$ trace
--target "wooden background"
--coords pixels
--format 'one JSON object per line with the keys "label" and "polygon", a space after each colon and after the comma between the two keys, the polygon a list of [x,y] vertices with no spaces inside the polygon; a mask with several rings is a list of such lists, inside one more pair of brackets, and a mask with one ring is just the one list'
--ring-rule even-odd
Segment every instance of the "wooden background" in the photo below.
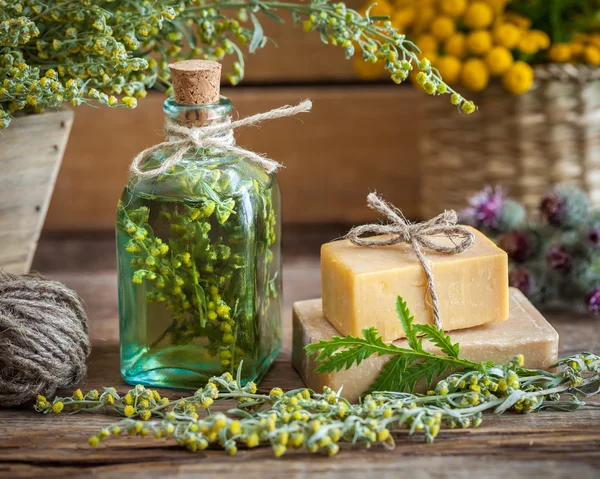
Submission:
{"label": "wooden background", "polygon": [[[252,128],[237,133],[238,143],[276,159],[286,166],[279,175],[283,194],[285,221],[289,224],[350,223],[371,220],[375,217],[365,206],[367,192],[377,190],[403,209],[408,216],[416,216],[419,199],[419,103],[430,99],[408,86],[398,86],[386,80],[375,84],[359,82],[352,69],[352,62],[345,59],[343,49],[323,44],[317,33],[306,33],[287,22],[284,26],[265,18],[262,25],[278,46],[270,44],[254,55],[247,55],[247,75],[241,86],[223,88],[223,93],[230,98],[239,115],[249,115],[309,98],[314,102],[313,111],[298,118],[273,121],[258,129]],[[155,92],[140,102],[135,110],[81,107],[77,109],[73,129],[46,222],[46,231],[110,230],[113,226],[116,202],[126,181],[129,162],[137,152],[162,140],[164,94]],[[348,5],[358,8],[362,2],[351,0]]]}

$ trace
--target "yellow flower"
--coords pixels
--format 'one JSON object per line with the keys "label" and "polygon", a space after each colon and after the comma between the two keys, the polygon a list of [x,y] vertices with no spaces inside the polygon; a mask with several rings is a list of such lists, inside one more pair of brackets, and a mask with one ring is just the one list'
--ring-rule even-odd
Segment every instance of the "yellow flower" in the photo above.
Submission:
{"label": "yellow flower", "polygon": [[140,416],[141,419],[145,421],[149,420],[151,416],[151,411],[147,410],[143,410],[145,411],[141,411]]}
{"label": "yellow flower", "polygon": [[427,30],[432,22],[436,15],[435,9],[428,5],[424,6],[420,5],[416,12],[416,16],[413,25],[412,29],[415,36]]}
{"label": "yellow flower", "polygon": [[135,410],[133,406],[129,405],[127,405],[124,409],[123,413],[125,417],[131,417],[135,412]]}
{"label": "yellow flower", "polygon": [[137,105],[137,101],[135,98],[127,96],[126,96],[122,98],[122,103],[126,105],[129,108],[135,108]]}
{"label": "yellow flower", "polygon": [[274,445],[273,448],[273,452],[275,457],[279,457],[283,455],[286,451],[286,446],[280,444],[278,445]]}
{"label": "yellow flower", "polygon": [[470,33],[469,34],[466,41],[467,49],[472,53],[476,55],[483,55],[491,49],[492,45],[492,38],[490,32],[486,30],[477,30]]}
{"label": "yellow flower", "polygon": [[83,394],[81,390],[82,389],[76,389],[73,394],[73,398],[77,400],[83,400]]}
{"label": "yellow flower", "polygon": [[92,447],[96,447],[99,443],[99,438],[96,436],[92,436],[92,437],[88,439],[88,444]]}
{"label": "yellow flower", "polygon": [[580,55],[584,53],[586,47],[584,43],[574,42],[569,44],[572,56],[575,57]]}
{"label": "yellow flower", "polygon": [[490,73],[493,76],[501,76],[511,67],[514,61],[512,54],[509,50],[500,46],[492,48],[484,58]]}
{"label": "yellow flower", "polygon": [[492,7],[493,11],[497,14],[501,13],[505,10],[506,6],[506,5],[509,0],[487,0],[487,3]]}
{"label": "yellow flower", "polygon": [[461,59],[465,57],[467,53],[466,42],[466,38],[465,34],[461,33],[455,33],[448,38],[444,44],[444,50],[446,54],[456,57],[456,58]]}
{"label": "yellow flower", "polygon": [[530,88],[533,82],[534,74],[532,67],[523,61],[517,61],[512,66],[504,75],[502,79],[503,84],[506,90],[513,94],[521,94],[527,92]]}
{"label": "yellow flower", "polygon": [[491,7],[486,3],[482,1],[475,1],[470,4],[463,18],[463,22],[469,29],[479,29],[488,27],[493,22],[494,13]]}
{"label": "yellow flower", "polygon": [[134,401],[133,395],[131,393],[127,393],[124,397],[123,399],[126,405],[132,405]]}
{"label": "yellow flower", "polygon": [[379,61],[375,63],[371,63],[364,61],[362,57],[356,55],[353,59],[353,69],[359,79],[366,81],[371,81],[376,80],[382,77],[385,72],[385,66],[384,62]]}
{"label": "yellow flower", "polygon": [[461,75],[461,84],[470,90],[475,91],[481,91],[487,86],[489,79],[489,75],[485,62],[479,59],[469,59],[464,63]]}
{"label": "yellow flower", "polygon": [[435,65],[439,72],[445,82],[451,84],[455,84],[458,82],[462,65],[459,59],[455,57],[450,55],[445,56],[441,57],[437,60]]}
{"label": "yellow flower", "polygon": [[[592,34],[587,37],[587,41],[594,46],[595,46],[598,48],[600,48],[600,34]],[[577,41],[574,36],[573,41]]]}
{"label": "yellow flower", "polygon": [[585,48],[584,52],[584,56],[585,62],[591,65],[599,65],[600,63],[600,49],[594,46],[589,46]]}
{"label": "yellow flower", "polygon": [[232,421],[229,427],[229,430],[231,434],[235,435],[239,435],[242,431],[241,424],[239,420],[236,420]]}
{"label": "yellow flower", "polygon": [[405,7],[407,8],[402,8],[395,11],[394,12],[391,17],[392,26],[402,32],[412,25],[415,19],[415,9],[411,7]]}
{"label": "yellow flower", "polygon": [[505,12],[504,18],[514,24],[518,27],[524,30],[528,30],[531,26],[531,20],[524,16],[514,12]]}
{"label": "yellow flower", "polygon": [[445,16],[440,16],[435,19],[431,25],[430,30],[434,37],[439,40],[443,41],[450,37],[455,31],[455,24],[453,20],[449,17]]}
{"label": "yellow flower", "polygon": [[417,46],[421,51],[424,55],[428,55],[432,53],[437,53],[438,48],[438,44],[436,38],[432,35],[428,34],[424,34],[417,37],[415,42]]}
{"label": "yellow flower", "polygon": [[61,412],[63,410],[64,406],[63,402],[59,401],[52,405],[52,412],[57,414]]}
{"label": "yellow flower", "polygon": [[564,63],[568,62],[571,58],[571,50],[568,44],[561,43],[556,43],[549,49],[548,56],[551,61],[557,63]]}
{"label": "yellow flower", "polygon": [[538,48],[542,50],[548,49],[551,43],[550,38],[546,33],[540,30],[531,30],[528,35],[534,40]]}
{"label": "yellow flower", "polygon": [[522,34],[522,31],[515,25],[511,23],[500,23],[494,27],[493,32],[493,36],[494,40],[497,45],[502,46],[510,50],[511,49],[515,48],[518,44]]}
{"label": "yellow flower", "polygon": [[259,437],[256,433],[249,435],[246,441],[247,446],[250,448],[256,447],[259,445],[260,441]]}
{"label": "yellow flower", "polygon": [[458,18],[463,14],[466,9],[467,5],[467,0],[439,0],[439,7],[441,12],[453,18]]}
{"label": "yellow flower", "polygon": [[537,40],[536,35],[531,32],[526,32],[519,41],[518,45],[518,49],[523,53],[528,54],[532,54],[536,53],[539,49]]}

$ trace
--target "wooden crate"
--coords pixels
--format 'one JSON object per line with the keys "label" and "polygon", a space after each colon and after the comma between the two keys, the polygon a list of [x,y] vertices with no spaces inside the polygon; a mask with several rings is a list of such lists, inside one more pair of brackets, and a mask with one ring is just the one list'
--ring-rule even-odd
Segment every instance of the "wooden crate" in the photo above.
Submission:
{"label": "wooden crate", "polygon": [[[0,136],[0,242],[0,271],[16,274],[23,274],[29,272],[30,267],[47,210],[73,119],[72,110],[64,110],[36,115],[19,116]],[[61,214],[68,214],[67,208]]]}

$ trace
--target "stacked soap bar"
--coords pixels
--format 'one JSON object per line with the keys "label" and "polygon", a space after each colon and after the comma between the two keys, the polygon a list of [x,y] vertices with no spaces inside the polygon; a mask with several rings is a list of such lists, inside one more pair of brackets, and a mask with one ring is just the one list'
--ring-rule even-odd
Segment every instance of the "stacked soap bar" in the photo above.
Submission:
{"label": "stacked soap bar", "polygon": [[[462,358],[477,362],[487,360],[502,363],[520,354],[525,354],[525,367],[546,369],[556,362],[558,353],[558,334],[518,289],[510,288],[509,295],[509,315],[508,320],[452,332],[450,334],[452,341],[460,344]],[[351,369],[325,374],[313,373],[318,364],[314,360],[314,356],[307,356],[304,350],[305,345],[328,339],[340,334],[323,315],[321,299],[296,302],[293,309],[293,364],[308,387],[320,392],[324,386],[329,386],[336,391],[343,387],[342,395],[350,401],[355,401],[370,387],[389,358],[385,356],[372,356]],[[423,345],[426,351],[439,352],[432,344],[425,340]],[[408,348],[407,339],[401,339],[394,342],[398,347]],[[418,392],[424,392],[424,383]]]}
{"label": "stacked soap bar", "polygon": [[[375,326],[386,342],[406,337],[395,311],[396,298],[399,294],[406,302],[417,324],[434,324],[425,273],[410,245],[404,244],[373,248],[357,246],[346,240],[323,244],[321,251],[323,314],[342,335],[360,335],[364,328]],[[503,321],[508,318],[508,255],[478,230],[470,228],[476,237],[473,247],[459,254],[449,255],[424,249],[424,254],[432,269],[444,329],[449,331],[467,328],[491,322]],[[447,237],[433,237],[432,241],[441,245],[448,245],[451,240]]]}
{"label": "stacked soap bar", "polygon": [[[401,296],[406,302],[417,324],[433,324],[433,315],[427,281],[423,268],[411,246],[403,243],[378,247],[358,246],[347,240],[324,244],[321,251],[322,299],[300,302],[294,305],[293,363],[308,386],[316,390],[328,385],[336,391],[344,385],[344,396],[354,401],[371,386],[388,358],[384,356],[374,356],[349,370],[325,374],[313,373],[317,365],[304,351],[305,345],[336,336],[361,336],[364,328],[375,327],[384,340],[407,348],[405,334],[395,308],[397,297]],[[470,228],[474,236],[473,246],[459,254],[449,255],[423,248],[423,252],[433,275],[443,327],[460,346],[462,356],[476,362],[486,360],[503,362],[519,354],[525,355],[527,367],[546,368],[557,360],[558,335],[520,291],[508,288],[508,259],[506,253],[479,231]],[[427,237],[439,246],[452,246],[451,237]],[[433,352],[434,346],[425,342],[427,348]]]}

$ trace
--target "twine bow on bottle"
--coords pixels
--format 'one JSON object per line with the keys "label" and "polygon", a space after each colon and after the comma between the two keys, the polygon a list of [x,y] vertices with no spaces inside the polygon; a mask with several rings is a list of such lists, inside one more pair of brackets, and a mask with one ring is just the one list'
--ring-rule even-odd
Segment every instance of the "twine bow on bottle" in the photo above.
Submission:
{"label": "twine bow on bottle", "polygon": [[[269,174],[274,172],[281,166],[278,162],[234,144],[233,130],[245,126],[255,125],[267,120],[293,116],[311,110],[312,104],[310,100],[305,100],[295,106],[285,106],[238,120],[221,123],[190,127],[178,124],[171,120],[167,120],[165,127],[166,134],[176,138],[172,141],[166,141],[148,148],[138,154],[134,159],[130,167],[130,175],[142,178],[152,178],[166,173],[175,165],[180,162],[189,150],[195,148],[211,148],[226,154],[235,155],[254,163]],[[157,168],[147,169],[143,168],[144,163],[150,156],[160,151],[168,151],[169,155]]]}
{"label": "twine bow on bottle", "polygon": [[[385,201],[375,193],[370,193],[367,198],[369,207],[387,217],[391,223],[385,224],[369,224],[355,227],[350,230],[347,237],[354,245],[368,247],[378,247],[404,243],[409,244],[416,255],[426,275],[428,289],[431,301],[435,326],[442,329],[438,297],[435,290],[432,271],[420,247],[425,247],[436,252],[450,255],[460,253],[471,247],[474,242],[474,234],[463,226],[457,224],[458,216],[454,210],[447,210],[443,213],[427,221],[419,223],[410,223],[404,216],[400,210]],[[451,239],[452,245],[443,245],[430,240],[436,236],[443,236]],[[385,238],[362,238],[364,234],[377,235],[390,235]]]}

